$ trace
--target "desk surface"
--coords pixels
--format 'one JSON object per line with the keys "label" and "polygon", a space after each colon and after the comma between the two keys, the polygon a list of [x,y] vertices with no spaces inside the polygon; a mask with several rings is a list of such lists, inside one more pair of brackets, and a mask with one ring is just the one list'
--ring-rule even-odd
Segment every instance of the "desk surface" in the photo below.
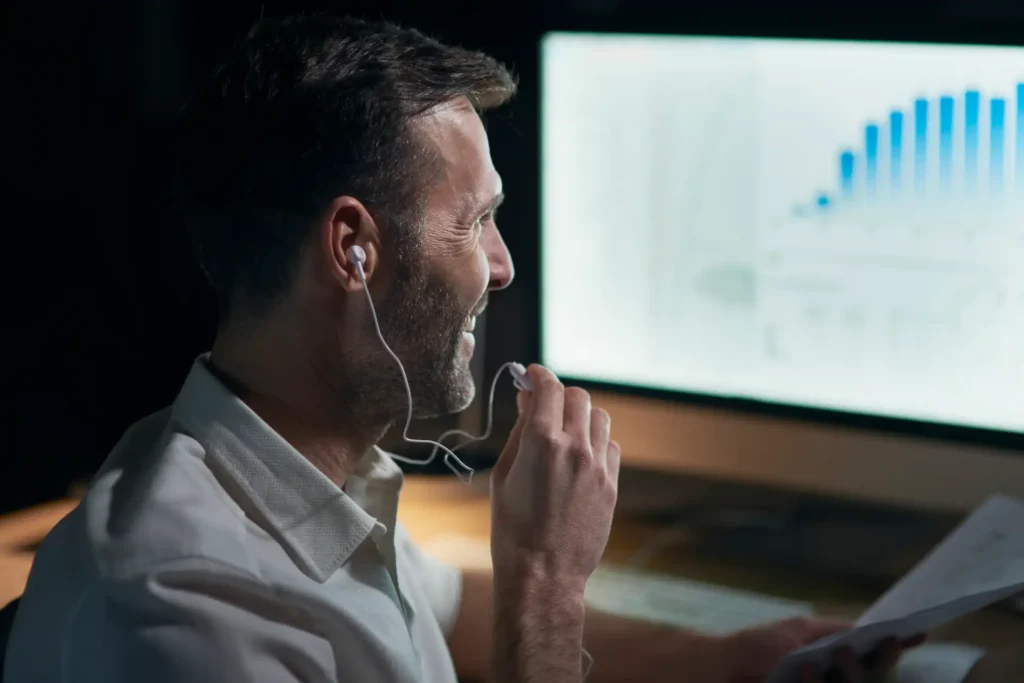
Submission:
{"label": "desk surface", "polygon": [[[477,484],[466,486],[452,478],[414,477],[407,478],[398,515],[413,537],[430,552],[458,566],[488,566],[490,561],[488,540],[490,519],[485,477]],[[819,614],[855,619],[878,595],[843,581],[788,571],[755,569],[686,552],[685,543],[676,548],[667,550],[651,562],[651,569],[707,582],[812,602]],[[0,607],[23,591],[33,557],[31,549],[78,502],[69,498],[0,517]],[[955,622],[932,634],[933,640],[954,640],[990,648],[1005,647],[1024,642],[1024,620],[1012,613],[993,608],[978,612]],[[605,558],[608,563],[624,563],[658,531],[650,525],[615,523]]]}

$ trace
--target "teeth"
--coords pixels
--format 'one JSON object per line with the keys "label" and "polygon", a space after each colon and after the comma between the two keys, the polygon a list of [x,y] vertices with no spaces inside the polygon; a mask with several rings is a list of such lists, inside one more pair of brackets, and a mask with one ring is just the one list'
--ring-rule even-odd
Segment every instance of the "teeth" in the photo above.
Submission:
{"label": "teeth", "polygon": [[476,318],[475,316],[470,316],[467,324],[464,330],[470,332],[474,331],[475,328]]}

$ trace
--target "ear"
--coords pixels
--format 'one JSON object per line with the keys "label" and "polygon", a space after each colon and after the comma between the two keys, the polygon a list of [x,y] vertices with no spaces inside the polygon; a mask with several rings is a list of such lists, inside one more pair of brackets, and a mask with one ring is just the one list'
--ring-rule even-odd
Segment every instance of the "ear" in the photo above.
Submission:
{"label": "ear", "polygon": [[364,250],[366,258],[363,264],[363,272],[367,281],[371,278],[379,262],[379,235],[376,224],[364,205],[357,199],[347,196],[342,196],[334,199],[323,213],[319,228],[320,246],[331,276],[347,291],[357,291],[363,288],[355,264],[349,257],[349,249],[357,244]]}

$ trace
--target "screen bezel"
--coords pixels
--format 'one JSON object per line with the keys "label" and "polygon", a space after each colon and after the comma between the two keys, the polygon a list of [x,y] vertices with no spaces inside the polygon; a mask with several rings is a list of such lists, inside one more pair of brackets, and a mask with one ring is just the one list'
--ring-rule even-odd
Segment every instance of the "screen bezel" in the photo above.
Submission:
{"label": "screen bezel", "polygon": [[[608,391],[626,395],[674,402],[742,414],[757,415],[921,438],[984,446],[1024,453],[1024,433],[1013,431],[867,413],[707,393],[657,388],[634,384],[601,381],[567,374],[563,380],[593,391]],[[541,34],[537,46],[537,205],[538,255],[536,299],[535,340],[536,357],[544,364],[544,269],[543,210],[544,206],[543,169],[543,107],[544,41],[553,34],[603,35],[700,38],[829,41],[977,47],[996,46],[1024,46],[1019,36],[1012,38],[990,30],[984,40],[956,39],[939,31],[919,32],[912,37],[896,37],[892,32],[855,35],[847,31],[807,33],[760,31],[756,33],[688,30],[684,33],[665,31],[641,30],[621,25],[616,28],[552,29]]]}

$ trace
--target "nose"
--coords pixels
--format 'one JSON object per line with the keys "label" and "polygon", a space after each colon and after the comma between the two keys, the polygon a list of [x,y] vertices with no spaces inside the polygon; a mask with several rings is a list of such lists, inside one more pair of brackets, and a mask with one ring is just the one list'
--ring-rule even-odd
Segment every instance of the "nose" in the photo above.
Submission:
{"label": "nose", "polygon": [[496,227],[491,225],[484,235],[484,244],[489,266],[489,276],[488,291],[495,291],[507,288],[514,280],[515,270],[511,255],[504,241]]}

